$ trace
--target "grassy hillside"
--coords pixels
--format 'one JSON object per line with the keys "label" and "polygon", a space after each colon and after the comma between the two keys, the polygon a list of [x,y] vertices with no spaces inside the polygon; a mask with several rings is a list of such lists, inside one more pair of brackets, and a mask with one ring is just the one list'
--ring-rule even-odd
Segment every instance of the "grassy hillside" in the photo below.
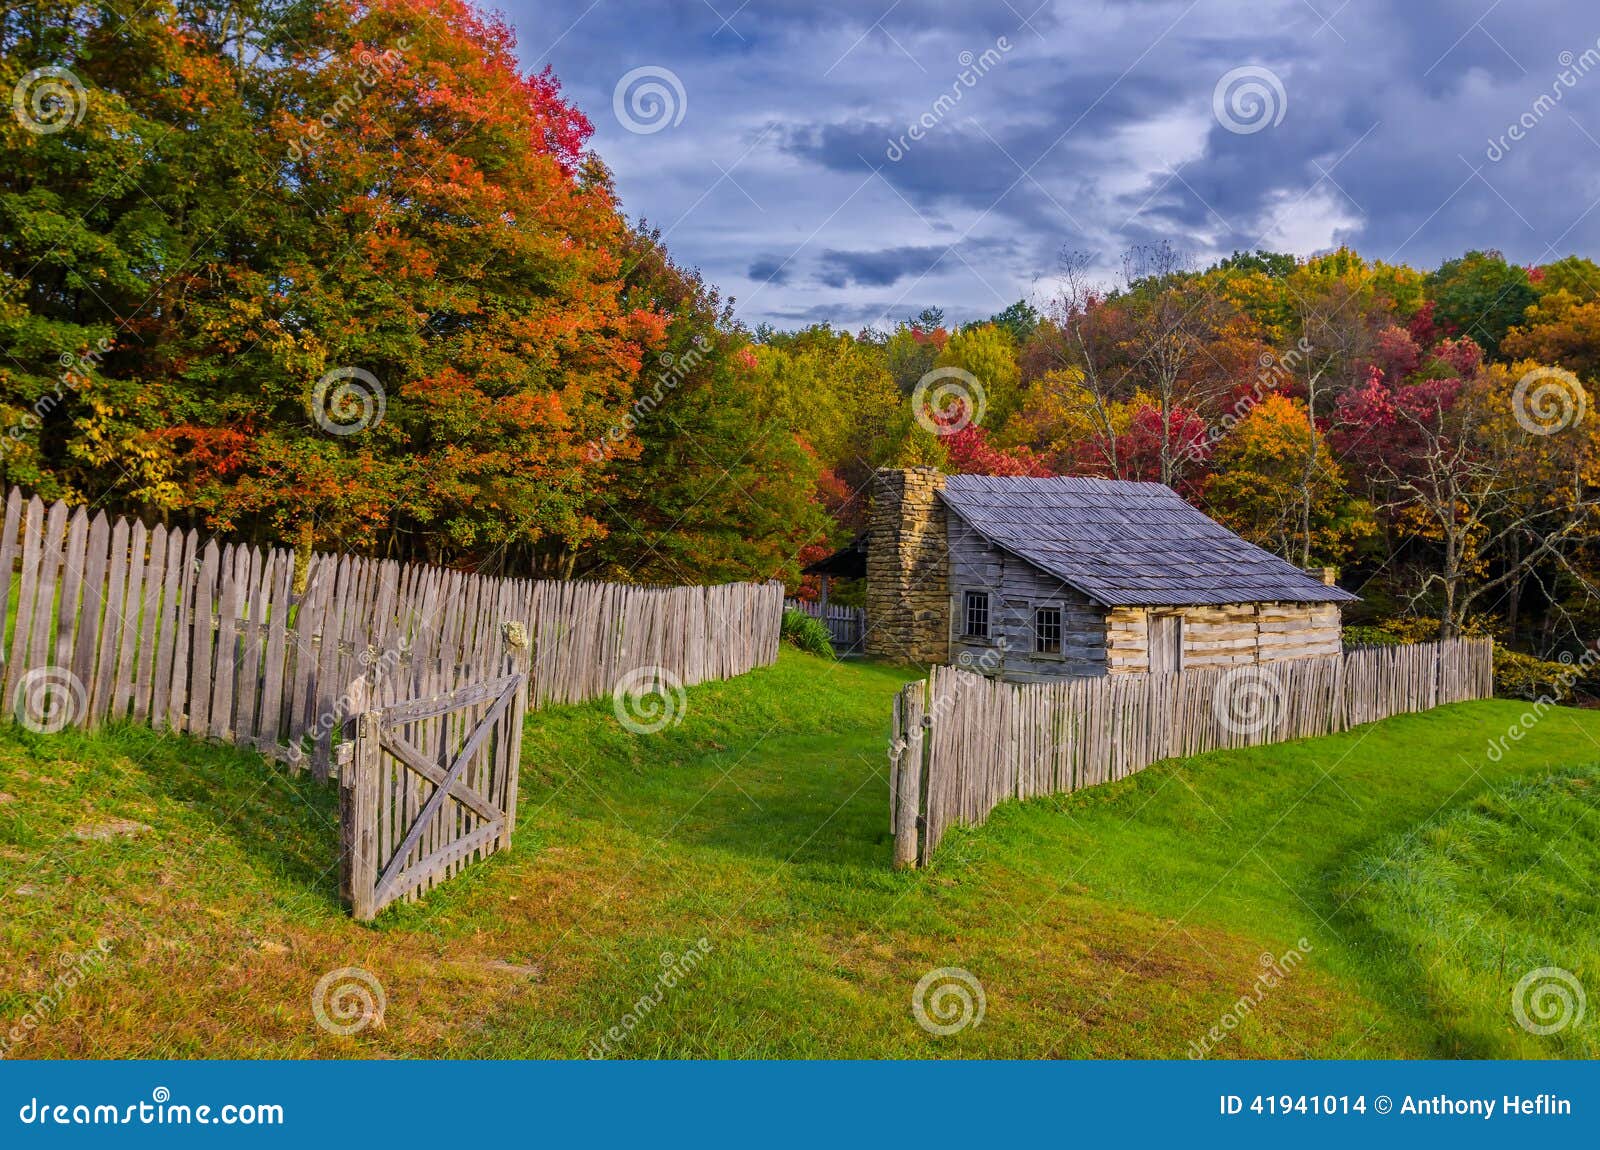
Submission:
{"label": "grassy hillside", "polygon": [[[929,872],[890,872],[885,743],[889,703],[901,672],[786,653],[777,668],[691,690],[683,723],[651,737],[626,733],[604,703],[529,716],[517,845],[416,905],[394,908],[370,928],[350,923],[336,902],[336,803],[328,789],[287,777],[249,755],[132,730],[48,737],[0,726],[0,1020],[17,1017],[49,989],[61,960],[108,939],[111,949],[13,1056],[1046,1056],[1281,1056],[1568,1055],[1597,1052],[1593,1019],[1544,1038],[1526,1034],[1510,1015],[1510,987],[1531,966],[1560,966],[1596,986],[1597,776],[1580,765],[1600,758],[1600,715],[1556,709],[1497,763],[1486,749],[1524,710],[1509,702],[1469,703],[1320,740],[1164,763],[1118,785],[1000,809],[983,828],[953,833]],[[324,972],[349,965],[372,971],[388,996],[384,1029],[336,1038],[314,1024],[309,997]],[[935,967],[963,967],[982,982],[987,1011],[980,1025],[940,1038],[916,1025],[909,1004],[918,979]],[[1264,954],[1287,972],[1263,991]]]}
{"label": "grassy hillside", "polygon": [[[1587,1007],[1579,1020],[1574,979],[1584,995],[1600,986],[1600,810],[1600,769],[1592,766],[1562,770],[1540,778],[1512,781],[1449,809],[1361,858],[1342,875],[1335,892],[1352,910],[1367,937],[1374,968],[1397,987],[1404,987],[1440,1030],[1442,1051],[1470,1055],[1600,1057],[1600,1022]],[[1551,1027],[1549,1035],[1503,1025],[1515,992],[1530,1023]]]}

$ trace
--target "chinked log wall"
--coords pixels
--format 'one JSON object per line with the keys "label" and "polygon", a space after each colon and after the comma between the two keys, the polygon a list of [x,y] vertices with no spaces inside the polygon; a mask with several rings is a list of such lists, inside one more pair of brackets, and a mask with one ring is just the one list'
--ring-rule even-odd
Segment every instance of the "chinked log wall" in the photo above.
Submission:
{"label": "chinked log wall", "polygon": [[1150,670],[1149,621],[1153,615],[1170,614],[1181,619],[1182,656],[1184,669],[1277,661],[1337,654],[1341,649],[1341,613],[1336,603],[1256,603],[1164,609],[1121,607],[1109,610],[1105,618],[1107,662],[1110,673],[1138,673]]}
{"label": "chinked log wall", "polygon": [[906,685],[895,699],[891,737],[891,818],[896,866],[925,865],[950,825],[979,825],[1001,801],[1067,792],[1125,777],[1161,759],[1329,734],[1390,716],[1493,695],[1492,641],[1469,639],[1391,647],[1358,648],[1337,655],[1167,674],[1126,674],[1017,685],[949,667],[935,667],[927,680]]}
{"label": "chinked log wall", "polygon": [[604,696],[626,678],[644,671],[686,685],[733,676],[776,660],[784,594],[780,583],[665,588],[483,577],[441,568],[314,553],[298,586],[293,552],[208,541],[194,530],[174,530],[28,498],[13,488],[6,496],[0,540],[0,604],[18,594],[9,635],[0,637],[0,699],[40,730],[126,719],[237,744],[327,777],[332,773],[335,743],[349,740],[362,700],[350,698],[352,684],[386,682],[384,698],[451,689],[500,670],[502,622],[520,622],[532,643],[529,691],[531,704],[575,702]]}

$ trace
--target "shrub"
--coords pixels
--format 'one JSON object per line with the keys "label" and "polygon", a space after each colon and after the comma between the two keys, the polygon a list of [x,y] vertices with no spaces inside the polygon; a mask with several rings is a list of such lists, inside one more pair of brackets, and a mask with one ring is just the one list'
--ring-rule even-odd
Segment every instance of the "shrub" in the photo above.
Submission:
{"label": "shrub", "polygon": [[[1346,644],[1390,645],[1400,643],[1421,643],[1439,640],[1441,621],[1436,617],[1420,615],[1398,615],[1379,619],[1369,625],[1349,625],[1343,629]],[[1483,637],[1491,634],[1490,621],[1482,616],[1471,616],[1463,623],[1462,634],[1466,637]]]}
{"label": "shrub", "polygon": [[1345,647],[1360,646],[1379,646],[1402,645],[1408,641],[1397,634],[1378,626],[1345,626],[1342,633],[1343,640]]}
{"label": "shrub", "polygon": [[[1497,641],[1493,658],[1494,692],[1497,697],[1534,700],[1545,697],[1557,702],[1570,698],[1579,682],[1591,678],[1592,671],[1583,666],[1574,666],[1569,656],[1563,656],[1562,661],[1548,660],[1509,648]],[[1346,626],[1342,631],[1345,648],[1361,645],[1385,646],[1431,641],[1437,638],[1438,619],[1422,616],[1407,616],[1383,620],[1373,625]],[[1469,634],[1486,634],[1483,619],[1473,619],[1467,629]]]}
{"label": "shrub", "polygon": [[816,618],[797,610],[789,609],[784,612],[781,630],[782,638],[803,651],[821,656],[832,657],[833,653],[830,634],[825,624]]}
{"label": "shrub", "polygon": [[1530,699],[1546,696],[1558,702],[1570,695],[1578,680],[1585,677],[1583,669],[1570,663],[1540,659],[1532,655],[1512,650],[1497,644],[1494,653],[1494,681],[1496,696]]}

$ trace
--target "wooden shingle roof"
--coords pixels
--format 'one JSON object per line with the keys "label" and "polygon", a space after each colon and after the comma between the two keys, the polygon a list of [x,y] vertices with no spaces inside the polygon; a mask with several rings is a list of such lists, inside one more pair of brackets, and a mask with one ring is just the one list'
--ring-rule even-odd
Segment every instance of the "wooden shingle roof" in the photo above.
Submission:
{"label": "wooden shingle roof", "polygon": [[941,496],[948,507],[988,541],[1022,558],[1107,606],[1182,606],[1271,601],[1302,602],[1343,602],[1357,599],[1351,593],[1327,584],[1238,536],[1185,502],[1174,490],[1159,483],[1068,477],[1038,478],[958,475],[948,477]]}

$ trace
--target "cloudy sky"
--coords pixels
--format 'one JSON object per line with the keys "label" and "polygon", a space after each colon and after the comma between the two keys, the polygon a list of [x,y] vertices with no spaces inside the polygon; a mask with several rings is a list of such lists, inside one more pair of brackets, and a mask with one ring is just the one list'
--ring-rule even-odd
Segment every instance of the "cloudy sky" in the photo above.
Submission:
{"label": "cloudy sky", "polygon": [[1238,248],[1267,247],[1306,255],[1348,241],[1369,257],[1428,267],[1472,247],[1493,247],[1527,263],[1600,248],[1600,9],[1590,0],[989,0],[985,2],[738,0],[502,0],[528,67],[551,66],[595,126],[594,146],[613,169],[626,212],[664,228],[671,250],[733,296],[746,323],[885,325],[935,303],[954,321],[986,316],[1019,298],[1048,295],[1063,250],[1086,252],[1109,278],[1129,244],[1165,238],[1201,263]]}

